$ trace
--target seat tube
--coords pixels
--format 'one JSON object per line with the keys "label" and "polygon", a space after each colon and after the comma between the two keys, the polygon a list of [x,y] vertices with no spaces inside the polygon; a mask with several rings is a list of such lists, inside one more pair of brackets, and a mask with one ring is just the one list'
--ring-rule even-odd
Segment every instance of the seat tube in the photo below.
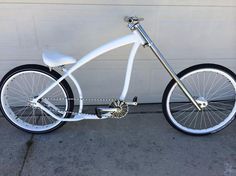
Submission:
{"label": "seat tube", "polygon": [[198,105],[196,101],[192,96],[188,90],[186,88],[182,82],[178,77],[174,71],[163,56],[160,51],[147,34],[139,23],[138,23],[134,26],[146,42],[146,45],[148,45],[164,67],[170,75],[176,82],[187,97],[194,105],[200,112],[201,109],[199,105]]}
{"label": "seat tube", "polygon": [[128,62],[127,67],[125,79],[123,90],[121,94],[119,99],[123,101],[125,100],[128,90],[130,82],[131,75],[133,66],[134,59],[137,51],[140,45],[141,44],[137,42],[135,43],[134,44],[130,53]]}

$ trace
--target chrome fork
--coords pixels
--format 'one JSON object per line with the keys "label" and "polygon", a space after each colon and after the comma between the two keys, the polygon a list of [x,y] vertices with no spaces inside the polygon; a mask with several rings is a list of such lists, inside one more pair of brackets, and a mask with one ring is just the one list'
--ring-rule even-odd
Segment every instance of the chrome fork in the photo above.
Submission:
{"label": "chrome fork", "polygon": [[127,17],[126,16],[125,21],[128,22],[128,27],[132,30],[137,30],[142,37],[146,43],[145,42],[144,46],[149,46],[155,55],[159,60],[164,67],[170,75],[176,82],[180,88],[184,93],[187,97],[200,112],[202,109],[197,102],[186,88],[182,82],[178,77],[174,71],[165,59],[163,55],[162,55],[160,51],[150,38],[142,27],[138,22],[143,20],[143,18],[131,17]]}

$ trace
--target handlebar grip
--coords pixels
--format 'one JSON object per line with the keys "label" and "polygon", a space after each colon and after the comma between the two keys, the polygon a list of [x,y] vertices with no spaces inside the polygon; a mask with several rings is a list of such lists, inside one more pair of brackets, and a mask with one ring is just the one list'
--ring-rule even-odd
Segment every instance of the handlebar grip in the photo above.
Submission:
{"label": "handlebar grip", "polygon": [[140,17],[142,18],[138,18],[138,21],[144,21],[144,18]]}

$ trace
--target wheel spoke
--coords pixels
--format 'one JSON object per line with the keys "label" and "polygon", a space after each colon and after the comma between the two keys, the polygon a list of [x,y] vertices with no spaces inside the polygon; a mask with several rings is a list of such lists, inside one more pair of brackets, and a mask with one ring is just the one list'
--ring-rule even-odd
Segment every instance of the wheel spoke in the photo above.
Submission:
{"label": "wheel spoke", "polygon": [[[221,86],[218,87],[218,89],[216,89],[213,93],[208,99],[210,99],[213,98],[216,94],[218,94],[220,90],[226,90],[226,88],[228,88],[229,86],[233,86],[229,84],[227,86],[223,87],[224,85],[223,83]],[[223,87],[223,88],[222,87]]]}
{"label": "wheel spoke", "polygon": [[209,94],[210,92],[213,86],[213,85],[215,82],[217,75],[216,73],[214,77],[214,78],[211,83],[211,85],[206,95],[207,100],[209,96]]}
{"label": "wheel spoke", "polygon": [[184,116],[184,118],[183,118],[178,122],[181,122],[185,120],[186,119],[187,119],[192,116],[192,115],[195,111],[195,109],[193,109],[189,114]]}
{"label": "wheel spoke", "polygon": [[[182,112],[175,117],[176,119],[185,113],[189,111],[187,110],[191,110],[189,109],[193,108],[193,106],[190,106],[190,107],[186,109],[183,111],[181,110],[174,113]],[[193,111],[195,110],[194,108]]]}
{"label": "wheel spoke", "polygon": [[[193,117],[189,125],[191,127],[192,124],[194,120],[195,120],[199,113],[199,111],[197,111],[196,115]],[[189,117],[189,119],[190,119],[190,118]],[[187,121],[186,120],[186,122],[187,122]],[[185,124],[185,123],[184,122],[184,124]]]}
{"label": "wheel spoke", "polygon": [[[173,109],[177,109],[182,107],[182,108],[186,106],[187,105],[188,106],[192,104],[191,102],[187,102],[189,103],[185,103],[181,105],[176,105],[178,106],[173,107],[173,104],[171,108],[173,111]],[[174,104],[176,103],[171,103]]]}

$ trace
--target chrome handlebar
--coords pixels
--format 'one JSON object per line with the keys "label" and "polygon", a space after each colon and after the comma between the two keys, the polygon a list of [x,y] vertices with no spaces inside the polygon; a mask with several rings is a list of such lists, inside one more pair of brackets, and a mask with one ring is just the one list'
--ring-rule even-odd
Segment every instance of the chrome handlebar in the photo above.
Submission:
{"label": "chrome handlebar", "polygon": [[144,20],[144,18],[139,18],[135,16],[129,17],[130,16],[126,16],[125,18],[124,16],[124,21],[128,23],[137,23]]}

